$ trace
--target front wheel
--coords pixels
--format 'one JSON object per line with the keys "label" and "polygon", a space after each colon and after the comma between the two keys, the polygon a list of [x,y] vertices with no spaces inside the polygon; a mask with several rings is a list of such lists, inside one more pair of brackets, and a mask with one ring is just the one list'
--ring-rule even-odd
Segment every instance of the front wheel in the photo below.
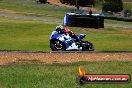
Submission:
{"label": "front wheel", "polygon": [[62,42],[58,40],[55,40],[50,43],[50,47],[52,51],[65,51],[65,46]]}
{"label": "front wheel", "polygon": [[94,51],[95,50],[93,44],[87,41],[83,41],[82,47],[82,51]]}

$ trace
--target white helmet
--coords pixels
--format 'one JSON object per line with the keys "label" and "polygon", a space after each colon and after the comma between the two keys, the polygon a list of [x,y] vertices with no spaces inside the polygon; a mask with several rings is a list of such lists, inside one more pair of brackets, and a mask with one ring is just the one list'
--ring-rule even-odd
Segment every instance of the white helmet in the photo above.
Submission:
{"label": "white helmet", "polygon": [[56,31],[59,33],[63,33],[64,31],[64,27],[61,25],[57,26],[56,27]]}
{"label": "white helmet", "polygon": [[65,28],[61,25],[57,26],[56,25],[56,29],[61,28],[59,29],[63,29]]}

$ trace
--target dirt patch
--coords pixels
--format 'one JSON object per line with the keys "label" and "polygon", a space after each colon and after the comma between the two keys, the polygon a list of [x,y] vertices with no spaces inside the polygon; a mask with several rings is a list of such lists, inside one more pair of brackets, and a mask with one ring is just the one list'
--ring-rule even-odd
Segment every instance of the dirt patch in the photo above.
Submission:
{"label": "dirt patch", "polygon": [[0,13],[17,13],[15,11],[11,10],[4,9],[0,9]]}
{"label": "dirt patch", "polygon": [[48,2],[59,4],[61,4],[60,0],[48,0]]}
{"label": "dirt patch", "polygon": [[33,61],[39,61],[45,63],[64,63],[68,62],[69,63],[81,61],[114,61],[112,60],[117,61],[132,61],[132,53],[25,53],[9,52],[1,52],[0,55],[0,65],[8,64],[9,63],[18,62]]}

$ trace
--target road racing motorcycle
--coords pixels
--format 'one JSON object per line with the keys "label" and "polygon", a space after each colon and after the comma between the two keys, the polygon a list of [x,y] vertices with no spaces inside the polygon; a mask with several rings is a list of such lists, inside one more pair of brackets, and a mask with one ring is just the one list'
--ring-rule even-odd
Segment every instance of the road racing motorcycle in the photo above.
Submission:
{"label": "road racing motorcycle", "polygon": [[53,31],[50,37],[50,47],[52,51],[94,51],[94,47],[93,44],[88,41],[84,41],[81,39],[85,38],[86,34],[78,34],[77,36],[80,41],[80,44],[79,42],[75,42],[77,41],[68,34],[62,33],[63,34],[58,33],[55,31]]}

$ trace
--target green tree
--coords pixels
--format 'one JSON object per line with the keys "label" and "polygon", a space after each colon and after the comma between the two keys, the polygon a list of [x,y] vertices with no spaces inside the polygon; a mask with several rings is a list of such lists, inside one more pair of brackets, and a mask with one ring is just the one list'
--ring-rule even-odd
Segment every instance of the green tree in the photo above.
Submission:
{"label": "green tree", "polygon": [[42,3],[46,3],[48,1],[46,0],[38,0],[38,2]]}
{"label": "green tree", "polygon": [[106,12],[108,11],[115,12],[121,12],[123,9],[123,4],[122,0],[105,0],[105,2],[104,2],[102,10]]}
{"label": "green tree", "polygon": [[90,5],[94,5],[95,4],[95,0],[60,0],[61,3],[66,4],[74,5],[78,8],[80,6],[85,6],[83,7]]}

